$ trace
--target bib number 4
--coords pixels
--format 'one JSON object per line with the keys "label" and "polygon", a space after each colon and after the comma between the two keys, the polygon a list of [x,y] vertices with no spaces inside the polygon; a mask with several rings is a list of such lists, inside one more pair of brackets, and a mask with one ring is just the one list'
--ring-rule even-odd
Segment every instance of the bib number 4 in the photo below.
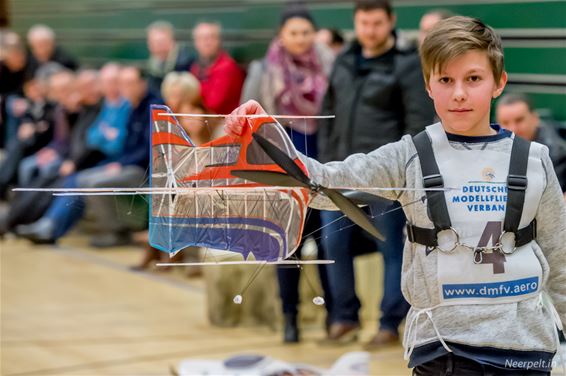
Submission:
{"label": "bib number 4", "polygon": [[[493,274],[501,274],[505,273],[505,265],[506,259],[505,255],[494,247],[501,235],[502,231],[502,222],[495,221],[487,223],[481,236],[474,254],[474,262],[478,264],[493,264]],[[492,247],[490,252],[485,252],[491,242]]]}

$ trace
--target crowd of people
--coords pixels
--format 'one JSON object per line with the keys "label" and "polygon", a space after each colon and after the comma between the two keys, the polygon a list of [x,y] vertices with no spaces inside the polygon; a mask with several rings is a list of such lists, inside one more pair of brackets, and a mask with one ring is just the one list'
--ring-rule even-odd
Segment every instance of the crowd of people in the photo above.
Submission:
{"label": "crowd of people", "polygon": [[[347,45],[338,29],[320,29],[305,7],[290,7],[282,13],[277,31],[263,58],[252,62],[246,73],[222,46],[222,28],[219,23],[203,22],[193,27],[194,54],[176,39],[174,27],[166,21],[156,21],[147,27],[148,59],[144,66],[123,65],[110,61],[98,69],[84,67],[58,44],[53,30],[46,25],[37,25],[28,30],[26,42],[12,30],[0,30],[0,109],[2,157],[0,161],[0,199],[8,203],[9,209],[0,216],[0,235],[10,232],[36,243],[54,243],[66,234],[82,218],[86,206],[94,207],[97,234],[90,241],[92,246],[102,248],[132,243],[131,230],[117,218],[113,198],[72,196],[55,197],[44,193],[11,193],[10,187],[64,188],[139,187],[146,183],[149,160],[149,104],[165,103],[174,113],[228,114],[245,100],[256,99],[268,112],[302,116],[335,115],[334,119],[286,124],[286,129],[297,150],[322,162],[341,160],[354,153],[367,153],[381,146],[419,132],[436,119],[433,104],[426,92],[417,49],[434,23],[453,15],[441,10],[429,12],[421,20],[421,33],[413,42],[402,39],[396,28],[396,15],[386,0],[356,1],[353,17],[354,37]],[[305,235],[322,229],[317,244],[320,257],[335,260],[335,265],[319,268],[327,309],[326,342],[336,344],[354,342],[360,330],[360,303],[355,290],[354,256],[379,250],[384,258],[384,288],[378,332],[366,346],[369,350],[399,343],[399,326],[410,309],[401,292],[401,269],[406,218],[398,203],[376,197],[369,207],[374,223],[386,237],[387,241],[375,241],[336,211],[313,211],[304,228]],[[566,145],[550,125],[543,124],[525,95],[509,94],[500,99],[497,106],[497,122],[521,136],[547,144],[563,191],[566,187]],[[285,321],[284,340],[289,343],[300,341],[298,319],[300,269],[285,268],[277,271]],[[180,120],[182,126],[197,146],[217,137],[223,129],[214,126],[204,127]],[[147,251],[137,269],[145,269],[162,254],[147,245]]]}

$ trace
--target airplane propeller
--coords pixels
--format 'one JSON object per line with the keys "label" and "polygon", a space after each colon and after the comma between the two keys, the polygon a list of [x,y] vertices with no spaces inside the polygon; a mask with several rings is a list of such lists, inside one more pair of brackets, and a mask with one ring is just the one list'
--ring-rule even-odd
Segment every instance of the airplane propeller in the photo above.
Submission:
{"label": "airplane propeller", "polygon": [[325,187],[311,180],[288,155],[268,140],[254,132],[253,138],[270,158],[287,173],[270,171],[252,170],[232,170],[232,175],[261,184],[277,186],[306,188],[316,193],[322,193],[328,197],[350,220],[378,239],[384,240],[384,236],[377,230],[364,211],[357,206],[353,201],[337,190]]}

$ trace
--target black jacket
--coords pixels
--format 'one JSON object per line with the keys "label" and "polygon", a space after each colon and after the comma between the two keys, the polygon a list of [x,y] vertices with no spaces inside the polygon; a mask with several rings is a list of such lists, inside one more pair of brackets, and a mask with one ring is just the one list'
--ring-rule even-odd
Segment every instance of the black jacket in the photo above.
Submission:
{"label": "black jacket", "polygon": [[[75,58],[68,53],[62,47],[56,46],[54,50],[53,54],[49,60],[49,62],[54,62],[58,63],[64,67],[69,69],[74,70],[78,69],[78,64]],[[28,55],[28,59],[27,74],[30,76],[34,76],[36,72],[43,64],[36,59],[31,52]]]}
{"label": "black jacket", "polygon": [[329,86],[322,105],[322,115],[336,115],[335,119],[321,121],[319,128],[319,158],[321,162],[341,160],[354,153],[367,153],[385,144],[399,140],[405,134],[416,134],[434,121],[434,111],[432,102],[425,91],[418,54],[414,50],[404,51],[394,47],[384,54],[372,59],[363,59],[360,45],[356,41],[338,56],[329,80]]}
{"label": "black jacket", "polygon": [[551,124],[546,124],[545,122],[541,122],[533,141],[540,143],[547,146],[549,150],[549,155],[553,163],[556,174],[563,192],[566,192],[566,142],[561,137]]}

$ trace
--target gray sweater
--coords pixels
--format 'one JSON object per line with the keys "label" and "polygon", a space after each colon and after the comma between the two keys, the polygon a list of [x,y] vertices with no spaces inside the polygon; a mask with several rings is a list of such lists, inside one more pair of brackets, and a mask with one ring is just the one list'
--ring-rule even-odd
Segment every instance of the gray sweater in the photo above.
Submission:
{"label": "gray sweater", "polygon": [[[412,307],[407,317],[407,324],[415,321],[418,326],[417,339],[409,338],[408,327],[405,331],[404,347],[415,346],[415,351],[429,347],[430,351],[443,350],[440,346],[430,346],[439,342],[439,336],[450,346],[458,346],[480,348],[489,354],[502,350],[546,354],[546,359],[551,359],[556,350],[557,340],[550,305],[542,306],[539,298],[532,298],[515,303],[484,305],[469,305],[441,306],[430,311],[431,319],[425,315],[419,314],[419,310],[433,307],[439,304],[437,272],[437,252],[433,252],[427,257],[421,252],[415,252],[415,245],[407,240],[404,249],[402,276],[402,293]],[[397,187],[422,188],[422,176],[419,159],[411,137],[405,135],[400,141],[388,144],[368,154],[355,154],[340,162],[320,163],[315,160],[303,158],[313,180],[325,186],[366,188],[379,187]],[[543,146],[541,155],[535,156],[542,161],[546,174],[546,185],[537,211],[538,234],[536,239],[543,252],[543,289],[551,298],[562,323],[566,325],[566,209],[562,192],[549,157],[547,148]],[[433,228],[433,224],[427,214],[426,200],[418,200],[425,195],[423,191],[394,191],[371,191],[390,200],[397,200],[403,205],[408,221],[421,227]],[[511,153],[512,137],[503,137],[490,142],[468,143],[450,141],[451,146],[461,150],[470,149],[493,150]],[[337,210],[329,200],[319,194],[311,203],[312,207],[325,210]],[[549,364],[534,368],[549,369]],[[433,321],[438,331],[438,336],[433,325]],[[409,366],[417,365],[412,361]]]}

